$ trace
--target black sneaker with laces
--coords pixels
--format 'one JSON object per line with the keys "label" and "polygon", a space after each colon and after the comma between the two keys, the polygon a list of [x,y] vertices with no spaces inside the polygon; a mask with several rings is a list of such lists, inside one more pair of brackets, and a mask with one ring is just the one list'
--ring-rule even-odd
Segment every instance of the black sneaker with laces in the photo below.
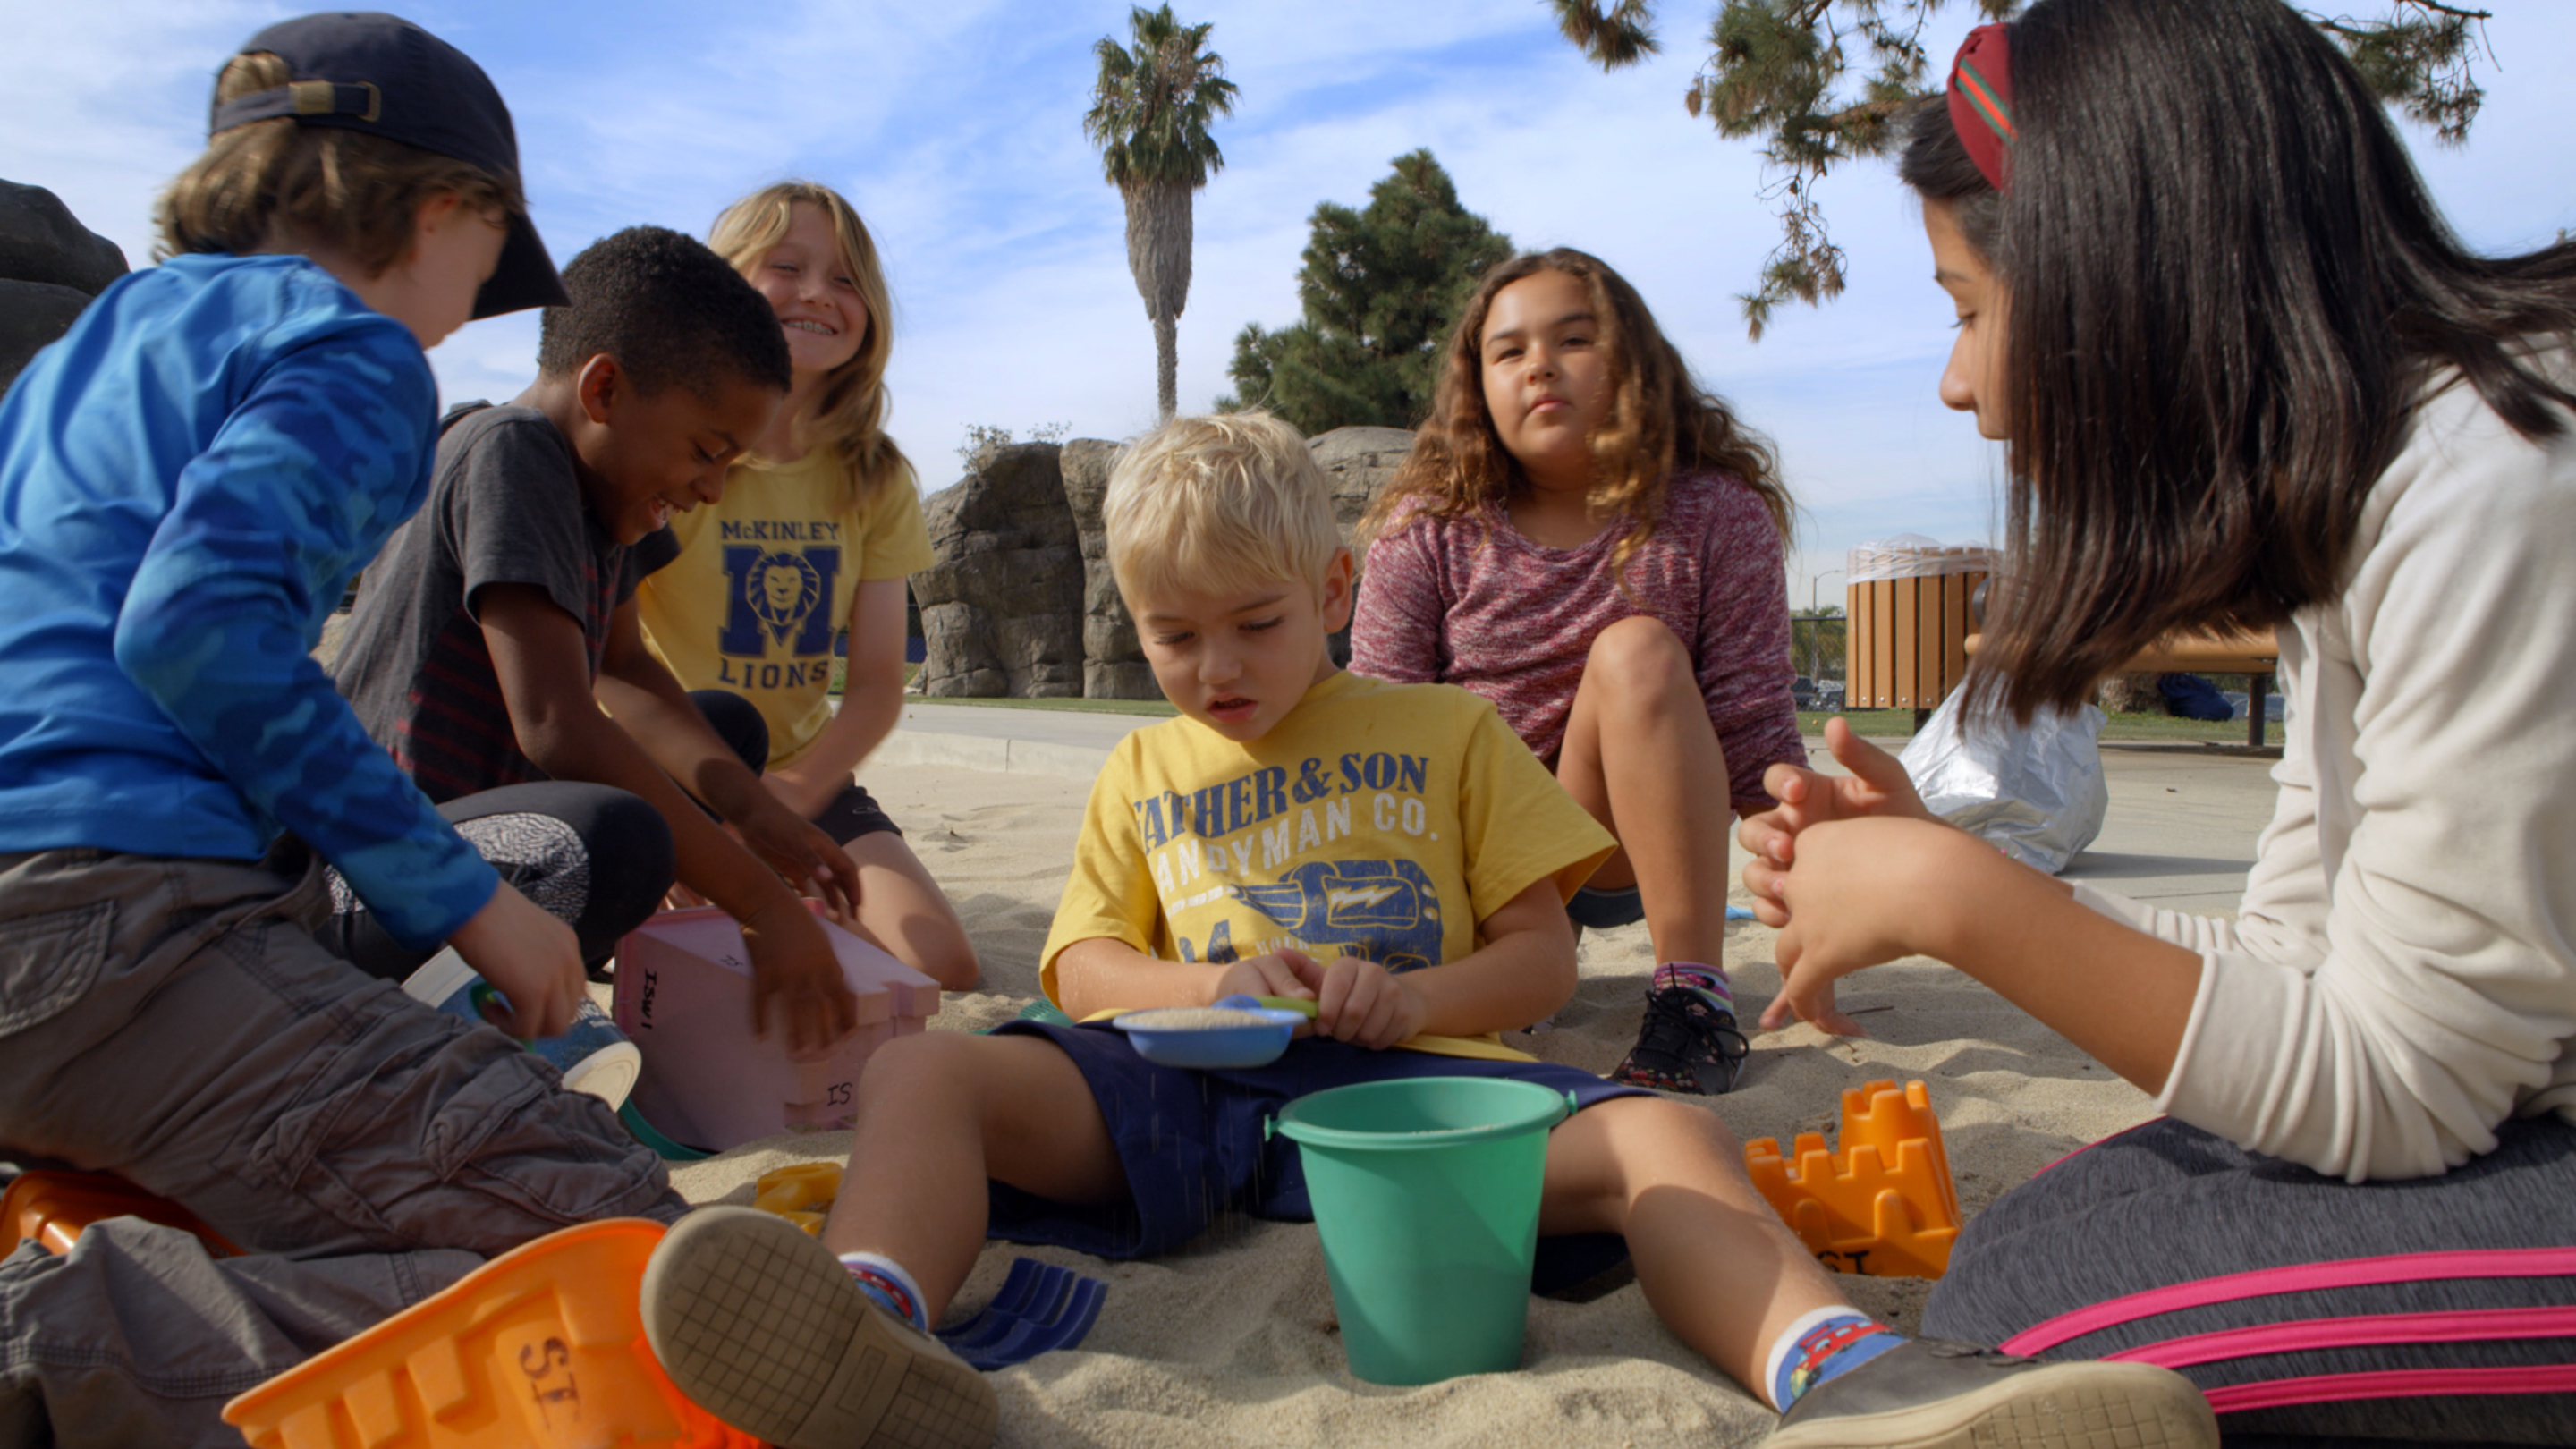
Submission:
{"label": "black sneaker with laces", "polygon": [[1915,1338],[1811,1389],[1793,1405],[1761,1449],[2216,1449],[2219,1439],[2215,1418],[2198,1388],[2180,1375],[2148,1364],[2091,1361],[2041,1362],[1962,1343]]}
{"label": "black sneaker with laces", "polygon": [[1712,1095],[1727,1093],[1735,1083],[1749,1049],[1732,1012],[1719,1004],[1710,994],[1680,984],[1650,989],[1638,1040],[1611,1075],[1612,1080],[1667,1092]]}

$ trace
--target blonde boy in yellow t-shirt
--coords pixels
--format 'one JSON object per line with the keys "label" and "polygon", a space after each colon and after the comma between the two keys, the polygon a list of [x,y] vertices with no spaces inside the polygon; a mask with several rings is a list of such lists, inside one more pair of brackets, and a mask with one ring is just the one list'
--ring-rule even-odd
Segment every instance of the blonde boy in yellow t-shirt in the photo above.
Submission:
{"label": "blonde boy in yellow t-shirt", "polygon": [[[1130,1259],[1179,1247],[1222,1213],[1311,1218],[1297,1149],[1262,1128],[1290,1099],[1351,1082],[1430,1074],[1526,1079],[1573,1095],[1579,1110],[1550,1133],[1540,1233],[1622,1233],[1647,1296],[1667,1325],[1713,1364],[1776,1403],[1853,1370],[1868,1410],[1820,1402],[1784,1443],[1939,1443],[1995,1419],[2024,1424],[2064,1370],[1967,1350],[1930,1352],[1854,1311],[1744,1176],[1739,1145],[1707,1110],[1503,1049],[1492,1034],[1545,1017],[1569,1000],[1577,976],[1565,900],[1614,845],[1479,697],[1446,685],[1396,685],[1342,673],[1325,644],[1350,613],[1352,558],[1339,542],[1324,481],[1299,435],[1265,414],[1176,419],[1140,441],[1114,470],[1104,509],[1110,559],[1158,681],[1182,717],[1129,735],[1098,777],[1041,970],[1048,995],[1078,1020],[1125,1008],[1204,1005],[1236,993],[1313,999],[1314,1031],[1261,1069],[1196,1072],[1148,1063],[1107,1026],[1010,1022],[989,1036],[931,1032],[881,1046],[862,1077],[851,1157],[819,1247],[782,1219],[752,1210],[705,1209],[673,1229],[645,1282],[646,1324],[665,1366],[686,1393],[739,1427],[782,1445],[877,1442],[878,1424],[937,1425],[903,1444],[987,1443],[993,1399],[983,1381],[928,1336],[990,1236]],[[1996,1443],[2088,1443],[2055,1429]],[[873,1386],[854,1415],[845,1386],[863,1374]]]}

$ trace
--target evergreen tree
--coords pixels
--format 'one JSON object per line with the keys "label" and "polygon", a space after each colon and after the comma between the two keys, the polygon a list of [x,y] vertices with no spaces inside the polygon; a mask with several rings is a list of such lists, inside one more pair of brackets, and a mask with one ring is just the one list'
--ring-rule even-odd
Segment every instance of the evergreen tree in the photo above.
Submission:
{"label": "evergreen tree", "polygon": [[[1738,296],[1752,337],[1758,340],[1778,303],[1792,299],[1814,305],[1844,290],[1844,254],[1831,240],[1813,188],[1838,162],[1886,153],[1897,141],[1892,121],[1935,78],[1920,37],[1925,24],[1948,0],[1725,0],[1709,27],[1710,57],[1684,95],[1687,112],[1711,120],[1723,137],[1758,137],[1774,173],[1765,194],[1778,202],[1784,240],[1766,261],[1756,291]],[[2484,97],[2470,70],[2488,11],[2431,0],[2384,0],[2386,18],[2371,20],[2301,9],[2349,55],[2375,92],[2452,144],[2462,143]],[[1653,0],[1548,0],[1566,38],[1607,71],[1657,52]],[[2022,0],[1967,0],[1987,20],[2007,20],[2022,7]],[[1872,66],[1855,88],[1843,84],[1857,54]]]}
{"label": "evergreen tree", "polygon": [[1361,210],[1323,201],[1313,212],[1298,285],[1302,321],[1274,332],[1249,323],[1237,337],[1230,373],[1238,392],[1218,407],[1267,407],[1310,436],[1345,425],[1417,426],[1428,414],[1448,329],[1482,273],[1512,255],[1510,240],[1461,205],[1452,180],[1426,148],[1398,157]]}

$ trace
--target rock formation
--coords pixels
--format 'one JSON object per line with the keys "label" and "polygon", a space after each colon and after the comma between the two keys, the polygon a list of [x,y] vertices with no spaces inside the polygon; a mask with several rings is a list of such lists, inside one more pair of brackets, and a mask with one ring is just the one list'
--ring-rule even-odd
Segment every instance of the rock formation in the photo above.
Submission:
{"label": "rock formation", "polygon": [[925,501],[925,518],[934,553],[933,566],[911,577],[912,591],[920,606],[926,651],[919,687],[928,696],[1063,698],[1083,695],[1082,558],[1061,478],[1057,444],[1025,443],[985,451],[963,481]]}
{"label": "rock formation", "polygon": [[66,332],[90,299],[128,270],[122,251],[112,242],[81,225],[54,194],[43,188],[0,180],[0,392],[4,392],[34,354]]}
{"label": "rock formation", "polygon": [[1106,559],[1102,509],[1109,473],[1120,450],[1119,445],[1095,439],[1079,439],[1065,445],[1061,461],[1065,495],[1079,539],[1084,571],[1082,638],[1084,657],[1084,697],[1099,699],[1153,699],[1161,697]]}
{"label": "rock formation", "polygon": [[[1084,438],[1063,444],[1022,444],[978,453],[965,480],[924,504],[936,562],[911,580],[927,648],[920,689],[925,695],[1152,699],[1161,697],[1107,563],[1101,506],[1119,444]],[[1352,427],[1324,434],[1309,443],[1332,488],[1336,519],[1347,542],[1360,517],[1402,460],[1414,436],[1402,429]],[[1348,660],[1346,633],[1331,641],[1337,660]]]}

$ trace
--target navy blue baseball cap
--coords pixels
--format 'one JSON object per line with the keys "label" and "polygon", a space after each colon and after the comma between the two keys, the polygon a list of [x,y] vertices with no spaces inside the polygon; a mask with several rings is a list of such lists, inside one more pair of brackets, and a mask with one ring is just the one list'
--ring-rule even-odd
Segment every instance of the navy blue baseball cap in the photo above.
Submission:
{"label": "navy blue baseball cap", "polygon": [[[243,44],[241,53],[273,53],[288,63],[292,83],[213,106],[209,136],[259,120],[288,116],[303,125],[339,127],[378,136],[471,164],[518,187],[520,176],[513,123],[496,88],[476,62],[410,21],[381,12],[341,12],[305,16],[272,25]],[[507,240],[494,273],[478,293],[471,316],[477,319],[532,307],[570,305],[559,276],[524,209],[509,217]]]}

